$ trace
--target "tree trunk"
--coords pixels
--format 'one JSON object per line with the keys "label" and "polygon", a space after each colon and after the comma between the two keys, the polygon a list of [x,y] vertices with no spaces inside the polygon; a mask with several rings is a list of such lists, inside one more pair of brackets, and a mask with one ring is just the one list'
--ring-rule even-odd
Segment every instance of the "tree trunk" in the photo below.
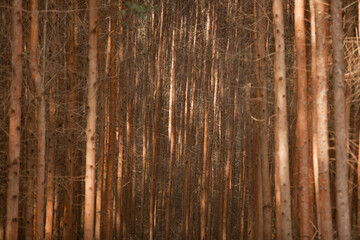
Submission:
{"label": "tree trunk", "polygon": [[313,229],[311,215],[312,208],[310,198],[311,185],[312,183],[308,181],[310,172],[308,168],[309,147],[308,146],[308,134],[307,91],[307,83],[306,60],[305,38],[304,7],[304,0],[296,0],[294,13],[295,19],[296,54],[297,84],[297,104],[296,143],[296,149],[299,160],[299,180],[298,184],[299,188],[298,190],[299,202],[299,221],[300,239],[311,239],[313,235]]}
{"label": "tree trunk", "polygon": [[281,234],[281,239],[292,239],[291,207],[290,188],[289,163],[288,134],[288,126],[286,100],[286,75],[284,30],[284,26],[282,0],[274,0],[273,3],[274,28],[275,44],[274,80],[275,94],[275,168],[277,168],[278,176],[278,181],[275,182],[276,188],[280,189],[280,196],[276,195],[276,202],[280,202],[280,208],[276,209],[277,217],[281,216],[281,229],[277,229],[277,234]]}
{"label": "tree trunk", "polygon": [[46,141],[45,137],[46,131],[46,112],[45,107],[44,84],[44,80],[40,74],[38,62],[37,51],[39,35],[39,31],[38,14],[39,16],[38,1],[36,0],[31,0],[31,32],[29,48],[29,59],[31,76],[35,86],[36,91],[37,111],[37,144],[38,148],[37,165],[36,192],[36,222],[35,233],[37,239],[44,239],[44,222],[45,206],[44,202],[45,198],[44,192],[45,174],[45,149]]}
{"label": "tree trunk", "polygon": [[46,209],[45,233],[45,239],[50,240],[52,239],[54,208],[54,181],[55,173],[54,175],[55,167],[55,159],[56,137],[55,129],[56,127],[56,109],[54,95],[54,88],[50,88],[49,105],[49,133],[48,144],[49,148],[48,157],[48,171],[47,178]]}
{"label": "tree trunk", "polygon": [[259,116],[260,120],[259,125],[259,155],[261,163],[262,191],[263,224],[263,233],[264,239],[270,239],[272,234],[271,221],[271,182],[269,170],[268,145],[268,122],[267,91],[268,85],[267,81],[266,44],[266,40],[267,36],[266,31],[267,24],[266,11],[266,2],[263,0],[259,1],[255,1],[256,17],[256,30],[257,36],[256,40],[258,56],[257,54],[257,79],[260,90],[259,89],[260,96],[258,96],[260,101]]}
{"label": "tree trunk", "polygon": [[97,23],[97,0],[89,0],[88,4],[89,8],[89,40],[88,60],[89,58],[88,67],[87,99],[87,112],[86,135],[86,158],[85,181],[85,200],[84,223],[84,239],[92,240],[94,236],[95,193],[95,168],[96,146],[96,120],[97,116],[96,112],[97,98],[97,33],[96,29]]}
{"label": "tree trunk", "polygon": [[156,69],[157,75],[156,101],[155,106],[155,120],[153,128],[153,155],[152,160],[151,179],[150,194],[149,217],[149,239],[153,240],[155,236],[155,226],[156,210],[156,206],[155,202],[157,193],[157,173],[158,163],[160,156],[160,141],[161,119],[161,111],[162,105],[161,101],[162,91],[162,83],[163,79],[162,72],[163,53],[164,49],[163,50],[164,32],[163,26],[164,22],[164,2],[162,2],[159,31],[160,31],[158,52],[157,57]]}
{"label": "tree trunk", "polygon": [[170,218],[171,202],[172,184],[173,166],[175,158],[175,144],[176,140],[175,136],[176,132],[175,109],[176,97],[176,80],[175,76],[176,56],[176,51],[175,40],[177,36],[176,33],[177,22],[177,18],[176,8],[174,9],[176,15],[174,20],[172,32],[171,51],[171,62],[170,83],[169,106],[169,135],[170,151],[169,168],[168,187],[167,191],[166,210],[166,220],[165,235],[165,239],[170,239]]}
{"label": "tree trunk", "polygon": [[[76,94],[77,79],[75,73],[77,72],[76,59],[76,31],[75,13],[71,13],[68,25],[68,43],[66,47],[66,73],[67,79],[66,83],[68,94],[66,111],[66,150],[67,148],[66,157],[66,172],[68,179],[66,184],[64,218],[64,232],[63,230],[64,240],[71,240],[75,234],[74,229],[74,225],[75,221],[74,216],[74,185],[76,157],[76,144],[77,146],[76,137],[76,101],[77,103]],[[70,0],[68,3],[71,9],[72,8],[77,5],[74,0]]]}
{"label": "tree trunk", "polygon": [[336,188],[336,202],[337,218],[338,238],[344,240],[351,240],[350,212],[348,194],[348,186],[347,147],[346,135],[345,108],[345,91],[344,74],[345,70],[344,61],[343,38],[342,9],[342,1],[337,1],[331,0],[332,28],[333,61],[334,101],[334,116],[335,140],[336,162],[336,176],[335,180]]}
{"label": "tree trunk", "polygon": [[316,44],[316,66],[317,78],[315,88],[316,86],[316,98],[314,99],[316,102],[316,122],[317,140],[319,179],[319,191],[320,211],[320,219],[322,239],[333,240],[333,231],[331,211],[330,187],[329,172],[329,156],[328,151],[329,147],[328,138],[328,120],[327,116],[328,112],[327,87],[328,82],[327,63],[327,57],[328,53],[326,40],[327,34],[327,18],[326,14],[327,10],[327,1],[323,1],[321,2],[315,1]]}
{"label": "tree trunk", "polygon": [[[120,71],[118,82],[119,80],[119,92],[118,115],[118,152],[118,161],[116,193],[116,228],[116,239],[123,239],[123,200],[123,178],[124,148],[124,143],[123,139],[124,135],[124,100],[124,79],[125,73],[124,60],[123,27],[120,23],[118,32],[119,44],[119,59],[118,57],[119,65],[119,73]],[[119,1],[118,6],[118,11],[121,11],[122,7],[122,1]],[[118,22],[121,23],[122,21],[122,15],[120,14],[118,18]]]}
{"label": "tree trunk", "polygon": [[5,239],[18,239],[19,207],[19,184],[20,162],[21,124],[21,103],[22,81],[22,4],[22,0],[12,0],[11,19],[12,28],[11,35],[12,48],[11,51],[11,58],[12,76],[10,89],[9,112],[9,131],[8,154],[8,162],[9,168],[8,177],[6,214],[6,222]]}
{"label": "tree trunk", "polygon": [[312,160],[313,164],[314,184],[315,191],[316,213],[316,225],[318,230],[318,234],[321,239],[320,211],[320,203],[319,190],[318,157],[317,137],[316,118],[316,84],[317,80],[316,61],[316,46],[315,11],[315,0],[310,0],[309,4],[311,16],[311,79],[312,93],[311,91],[312,99],[312,106],[311,110],[312,120]]}
{"label": "tree trunk", "polygon": [[115,56],[116,46],[116,36],[117,20],[116,16],[117,6],[116,0],[111,2],[114,6],[111,10],[111,36],[110,63],[110,78],[109,87],[110,91],[109,100],[109,141],[107,162],[106,177],[105,187],[104,208],[104,213],[102,221],[103,226],[102,231],[102,239],[107,240],[112,239],[112,225],[113,195],[113,176],[115,151],[116,131],[116,113],[117,88],[116,69],[116,60]]}

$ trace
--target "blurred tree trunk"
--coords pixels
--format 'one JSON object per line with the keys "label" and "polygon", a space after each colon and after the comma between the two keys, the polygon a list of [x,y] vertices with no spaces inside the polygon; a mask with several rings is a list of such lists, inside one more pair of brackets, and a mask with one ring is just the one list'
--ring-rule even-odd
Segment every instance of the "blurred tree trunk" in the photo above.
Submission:
{"label": "blurred tree trunk", "polygon": [[[124,225],[123,216],[123,182],[123,174],[124,152],[124,143],[123,139],[124,135],[124,115],[125,111],[124,106],[124,78],[125,74],[124,59],[124,43],[122,18],[122,14],[119,14],[118,21],[119,24],[118,29],[118,36],[119,48],[118,52],[119,56],[118,58],[119,64],[119,78],[118,80],[119,84],[118,88],[119,92],[118,114],[118,121],[117,119],[118,127],[118,159],[117,163],[118,167],[117,172],[116,199],[116,233],[116,239],[123,239],[123,223]],[[122,11],[122,1],[119,1],[118,6],[118,11]]]}
{"label": "blurred tree trunk", "polygon": [[280,196],[276,195],[276,201],[278,204],[276,209],[277,213],[276,216],[281,218],[280,222],[281,224],[281,229],[277,229],[277,234],[281,234],[281,239],[292,239],[291,204],[290,190],[289,161],[288,136],[288,125],[286,101],[286,75],[284,27],[282,0],[274,0],[273,3],[274,28],[275,42],[274,82],[275,92],[275,169],[275,175],[278,176],[278,181],[275,182],[276,188],[280,190]]}
{"label": "blurred tree trunk", "polygon": [[[46,208],[45,231],[45,240],[51,240],[53,236],[54,217],[54,213],[55,183],[54,179],[55,177],[55,167],[56,145],[57,144],[56,139],[56,101],[55,97],[56,89],[57,78],[55,78],[54,82],[49,91],[49,121],[48,152],[48,161],[46,195]],[[57,73],[57,68],[55,64],[57,59],[55,42],[51,41],[49,45],[49,58],[52,63],[49,67],[50,73],[55,77]],[[55,13],[50,13],[50,24],[51,26],[55,25],[56,19]],[[50,1],[50,8],[52,9],[56,7],[54,0]],[[54,35],[58,34],[57,30],[52,30]]]}
{"label": "blurred tree trunk", "polygon": [[328,50],[326,41],[327,33],[327,18],[326,14],[327,10],[327,1],[319,2],[315,1],[316,52],[316,65],[317,79],[315,87],[316,87],[316,119],[317,143],[318,151],[319,187],[320,213],[320,219],[322,238],[329,240],[333,240],[333,231],[331,211],[329,164],[329,155],[328,151],[329,147],[328,138],[328,120],[327,116],[328,112],[328,101],[327,96],[328,86],[327,88],[328,80],[327,66],[328,58]]}
{"label": "blurred tree trunk", "polygon": [[197,21],[198,7],[196,7],[195,13],[190,15],[190,19],[188,20],[190,23],[195,23],[193,28],[189,28],[193,31],[188,33],[186,72],[186,77],[185,110],[184,116],[185,120],[184,140],[185,144],[184,149],[185,163],[185,167],[184,192],[182,202],[182,239],[186,240],[190,238],[191,234],[189,231],[191,222],[190,213],[190,203],[191,179],[191,164],[192,160],[190,152],[192,144],[194,143],[193,135],[194,135],[193,119],[194,115],[194,106],[196,87],[196,82],[194,78],[194,73],[193,64],[195,64],[195,50],[197,39],[197,34],[196,36],[197,28]]}
{"label": "blurred tree trunk", "polygon": [[[76,114],[77,103],[76,91],[78,79],[76,75],[77,71],[76,60],[77,57],[76,52],[77,45],[76,38],[76,13],[72,12],[70,15],[68,25],[68,32],[69,34],[66,49],[66,72],[67,80],[66,84],[68,93],[66,112],[66,136],[67,140],[66,142],[67,146],[66,161],[66,172],[68,179],[66,184],[64,218],[64,229],[63,234],[65,240],[71,240],[75,234],[74,227],[75,223],[74,214],[74,181],[75,175],[76,153],[76,148],[77,144],[76,139]],[[70,9],[77,9],[77,4],[75,0],[70,0],[67,4]]]}
{"label": "blurred tree trunk", "polygon": [[[201,178],[200,209],[200,239],[203,240],[206,238],[206,234],[208,225],[207,212],[208,208],[208,204],[209,178],[209,161],[210,159],[208,150],[208,146],[210,142],[209,138],[209,134],[211,130],[209,127],[209,121],[210,107],[209,103],[211,98],[211,92],[210,79],[207,78],[208,74],[206,74],[208,70],[207,65],[207,61],[204,61],[203,66],[204,70],[203,71],[203,117],[203,158],[202,167]],[[206,18],[205,27],[206,25],[205,33],[204,60],[208,56],[207,51],[209,46],[210,18],[210,9],[206,9]],[[202,4],[203,7],[206,4]]]}
{"label": "blurred tree trunk", "polygon": [[149,239],[153,240],[155,236],[155,231],[156,207],[157,183],[157,173],[158,163],[160,159],[160,141],[161,119],[161,112],[162,104],[161,100],[162,92],[162,84],[163,80],[162,71],[162,66],[165,48],[164,50],[164,40],[164,14],[165,10],[164,1],[161,4],[161,10],[159,22],[159,45],[158,49],[156,66],[157,80],[156,94],[155,113],[155,119],[153,127],[153,153],[152,160],[151,179],[150,194],[149,217]]}
{"label": "blurred tree trunk", "polygon": [[336,188],[336,200],[338,239],[347,240],[351,239],[351,232],[348,187],[347,146],[345,114],[345,92],[344,73],[345,69],[344,62],[343,37],[342,10],[342,1],[337,1],[331,0],[331,8],[332,22],[331,26],[332,34],[333,56],[334,106],[334,116],[335,140],[336,162],[336,176],[335,180]]}
{"label": "blurred tree trunk", "polygon": [[96,146],[96,121],[97,115],[96,111],[97,99],[97,33],[96,28],[98,19],[97,2],[96,0],[89,0],[88,4],[89,8],[89,37],[88,42],[89,46],[88,55],[89,62],[88,63],[88,72],[87,95],[87,103],[86,144],[86,158],[85,181],[85,195],[84,228],[84,239],[92,240],[94,236],[95,193],[95,168]]}
{"label": "blurred tree trunk", "polygon": [[171,50],[171,60],[170,79],[170,83],[169,106],[169,136],[170,152],[168,180],[168,184],[166,204],[166,217],[165,238],[166,240],[170,239],[170,224],[171,226],[170,220],[171,200],[172,190],[173,166],[175,159],[176,126],[175,114],[176,108],[175,110],[176,98],[176,78],[175,73],[176,73],[175,69],[176,63],[176,51],[175,38],[177,41],[177,22],[179,18],[178,16],[179,14],[176,6],[174,10],[175,15],[173,21],[172,31]]}
{"label": "blurred tree trunk", "polygon": [[[104,173],[104,162],[106,150],[106,124],[107,92],[107,85],[105,81],[106,76],[105,75],[105,46],[104,48],[105,42],[102,36],[105,32],[101,21],[99,21],[97,28],[97,36],[99,40],[97,41],[98,55],[98,69],[100,92],[100,97],[99,102],[103,103],[99,107],[99,117],[100,121],[99,126],[99,152],[97,164],[96,183],[96,196],[95,225],[95,239],[100,240],[101,230],[101,213],[103,185]],[[99,19],[104,18],[105,16],[104,12],[100,12],[100,16]],[[98,7],[102,7],[102,1],[98,1]]]}

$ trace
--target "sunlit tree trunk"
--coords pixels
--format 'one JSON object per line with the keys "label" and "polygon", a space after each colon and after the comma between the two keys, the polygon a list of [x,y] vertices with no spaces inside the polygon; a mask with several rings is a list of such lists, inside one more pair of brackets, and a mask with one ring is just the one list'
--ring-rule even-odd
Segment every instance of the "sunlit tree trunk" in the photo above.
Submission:
{"label": "sunlit tree trunk", "polygon": [[299,221],[300,239],[311,239],[313,235],[313,229],[311,215],[312,208],[310,198],[310,191],[312,190],[311,185],[312,183],[308,181],[310,172],[308,168],[309,147],[308,146],[308,132],[307,91],[307,83],[306,60],[305,35],[304,0],[296,0],[294,12],[295,20],[296,59],[297,79],[297,104],[296,147],[297,155],[299,159],[299,181],[298,185],[299,187],[298,191],[299,199]]}
{"label": "sunlit tree trunk", "polygon": [[96,28],[98,19],[97,16],[98,13],[97,8],[97,0],[89,0],[88,4],[89,12],[89,37],[88,41],[89,46],[88,55],[89,62],[88,63],[88,72],[87,95],[87,105],[86,142],[86,152],[85,185],[85,195],[84,228],[84,239],[92,240],[94,236],[95,193],[95,168],[96,146],[96,120],[97,116],[96,112],[97,98],[97,33]]}
{"label": "sunlit tree trunk", "polygon": [[317,78],[315,86],[316,88],[316,98],[314,98],[316,106],[316,122],[317,140],[319,179],[319,189],[320,211],[320,219],[322,239],[333,240],[333,231],[331,211],[330,187],[329,172],[329,155],[328,151],[329,147],[328,138],[328,120],[327,116],[328,112],[328,101],[327,96],[328,86],[328,75],[327,71],[328,57],[328,50],[326,41],[327,33],[327,20],[326,11],[328,1],[315,1],[316,45],[316,66]]}
{"label": "sunlit tree trunk", "polygon": [[46,118],[44,88],[44,84],[42,76],[40,74],[38,62],[37,48],[39,43],[39,26],[38,19],[39,15],[38,2],[37,0],[31,0],[31,32],[29,48],[29,59],[31,76],[35,86],[36,92],[37,116],[37,143],[38,151],[37,162],[36,185],[36,225],[35,229],[36,239],[44,239],[44,220],[45,206],[44,202],[45,198],[44,194],[45,172],[45,145],[46,141],[45,137],[46,129]]}
{"label": "sunlit tree trunk", "polygon": [[346,135],[345,108],[346,110],[345,101],[345,92],[344,73],[345,69],[344,62],[343,37],[342,10],[342,1],[337,1],[331,0],[331,6],[332,22],[331,26],[332,34],[333,58],[334,104],[334,116],[335,140],[336,162],[336,176],[335,180],[336,188],[336,200],[337,220],[338,238],[342,240],[350,240],[351,238],[350,212],[348,194],[348,186],[347,147]]}
{"label": "sunlit tree trunk", "polygon": [[176,51],[175,40],[177,37],[176,31],[178,14],[175,6],[175,15],[174,19],[172,32],[171,51],[170,87],[169,102],[169,135],[170,151],[168,184],[166,206],[166,220],[165,235],[165,239],[170,239],[170,217],[171,203],[173,170],[173,166],[175,159],[175,147],[176,137],[175,139],[176,131],[175,111],[176,91],[176,79],[175,75],[176,57]]}
{"label": "sunlit tree trunk", "polygon": [[6,214],[6,222],[5,239],[9,240],[12,239],[18,239],[19,207],[19,184],[20,162],[21,120],[21,103],[22,81],[22,0],[12,0],[11,19],[12,28],[11,35],[12,48],[11,51],[11,58],[12,76],[10,89],[9,114],[9,128],[8,163],[9,165],[8,180]]}
{"label": "sunlit tree trunk", "polygon": [[290,188],[289,163],[288,134],[288,125],[286,101],[286,74],[284,28],[282,0],[273,0],[273,7],[274,28],[275,44],[274,80],[275,94],[275,167],[278,174],[278,182],[274,183],[280,187],[276,187],[280,190],[280,196],[276,196],[276,202],[280,203],[277,207],[276,212],[281,212],[281,214],[276,214],[277,217],[281,216],[281,229],[277,229],[277,234],[281,234],[281,239],[292,239],[292,228]]}

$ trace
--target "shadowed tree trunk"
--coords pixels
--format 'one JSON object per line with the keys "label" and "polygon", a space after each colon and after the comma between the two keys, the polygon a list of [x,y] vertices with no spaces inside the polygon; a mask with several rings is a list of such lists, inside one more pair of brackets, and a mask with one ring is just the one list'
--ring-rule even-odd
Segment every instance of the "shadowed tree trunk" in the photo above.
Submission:
{"label": "shadowed tree trunk", "polygon": [[103,226],[102,231],[102,239],[107,240],[112,239],[112,229],[113,193],[113,176],[115,151],[116,131],[116,113],[117,84],[116,81],[116,60],[115,56],[116,46],[116,36],[117,20],[116,15],[117,7],[117,3],[115,0],[110,2],[115,6],[111,8],[111,36],[110,63],[110,78],[109,87],[110,91],[109,100],[109,123],[110,121],[109,130],[109,146],[107,158],[106,178],[105,185],[104,206],[104,213],[102,221]]}
{"label": "shadowed tree trunk", "polygon": [[262,198],[263,218],[263,233],[264,239],[270,239],[272,234],[271,213],[271,183],[269,169],[268,146],[268,123],[267,90],[268,86],[267,79],[266,47],[266,41],[267,35],[266,30],[267,24],[266,9],[267,11],[266,1],[262,0],[260,1],[255,1],[256,21],[256,31],[257,35],[256,39],[257,49],[257,79],[259,87],[259,96],[258,97],[260,102],[259,111],[259,116],[260,120],[259,125],[259,156],[261,163],[262,192]]}
{"label": "shadowed tree trunk", "polygon": [[6,214],[6,222],[5,239],[18,239],[19,207],[19,183],[20,163],[21,119],[21,103],[22,81],[22,0],[12,0],[11,19],[12,28],[11,35],[12,46],[11,53],[11,58],[12,76],[10,89],[9,112],[9,125],[8,160],[9,167],[8,180]]}
{"label": "shadowed tree trunk", "polygon": [[164,21],[164,2],[162,2],[159,31],[160,31],[159,42],[159,46],[157,56],[156,70],[157,74],[156,100],[155,107],[155,120],[153,128],[153,152],[151,174],[150,199],[149,212],[149,239],[153,240],[155,236],[155,228],[156,208],[155,203],[157,192],[157,173],[158,163],[160,156],[160,140],[161,118],[161,111],[162,105],[161,101],[162,91],[162,83],[163,79],[162,72],[162,60],[164,53],[163,45],[164,37],[164,31],[163,27]]}
{"label": "shadowed tree trunk", "polygon": [[345,92],[344,73],[345,69],[344,62],[343,37],[342,10],[342,1],[337,1],[331,0],[332,28],[333,61],[334,101],[334,116],[335,120],[334,124],[335,132],[336,169],[336,176],[335,180],[336,188],[336,201],[338,238],[342,240],[351,240],[350,210],[349,205],[348,183],[347,150],[345,112],[346,107],[345,104]]}
{"label": "shadowed tree trunk", "polygon": [[36,170],[37,168],[36,181],[36,222],[35,233],[37,239],[44,239],[44,225],[45,203],[44,205],[45,197],[44,193],[45,173],[45,147],[46,141],[45,137],[46,131],[46,118],[44,88],[44,80],[40,73],[38,61],[37,48],[39,44],[39,18],[38,0],[31,0],[31,32],[29,48],[29,60],[31,76],[35,86],[36,95],[37,115],[37,144],[38,152]]}

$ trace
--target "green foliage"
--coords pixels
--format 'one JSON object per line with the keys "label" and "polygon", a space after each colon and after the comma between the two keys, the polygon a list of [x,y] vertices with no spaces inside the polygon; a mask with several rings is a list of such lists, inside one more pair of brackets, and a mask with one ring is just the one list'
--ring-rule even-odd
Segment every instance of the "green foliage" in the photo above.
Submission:
{"label": "green foliage", "polygon": [[125,16],[130,15],[130,14],[134,15],[138,18],[143,18],[147,16],[149,14],[153,12],[157,12],[159,10],[159,6],[157,5],[150,5],[146,3],[140,3],[133,1],[127,1],[126,3],[125,1],[124,7],[121,12],[122,15]]}

